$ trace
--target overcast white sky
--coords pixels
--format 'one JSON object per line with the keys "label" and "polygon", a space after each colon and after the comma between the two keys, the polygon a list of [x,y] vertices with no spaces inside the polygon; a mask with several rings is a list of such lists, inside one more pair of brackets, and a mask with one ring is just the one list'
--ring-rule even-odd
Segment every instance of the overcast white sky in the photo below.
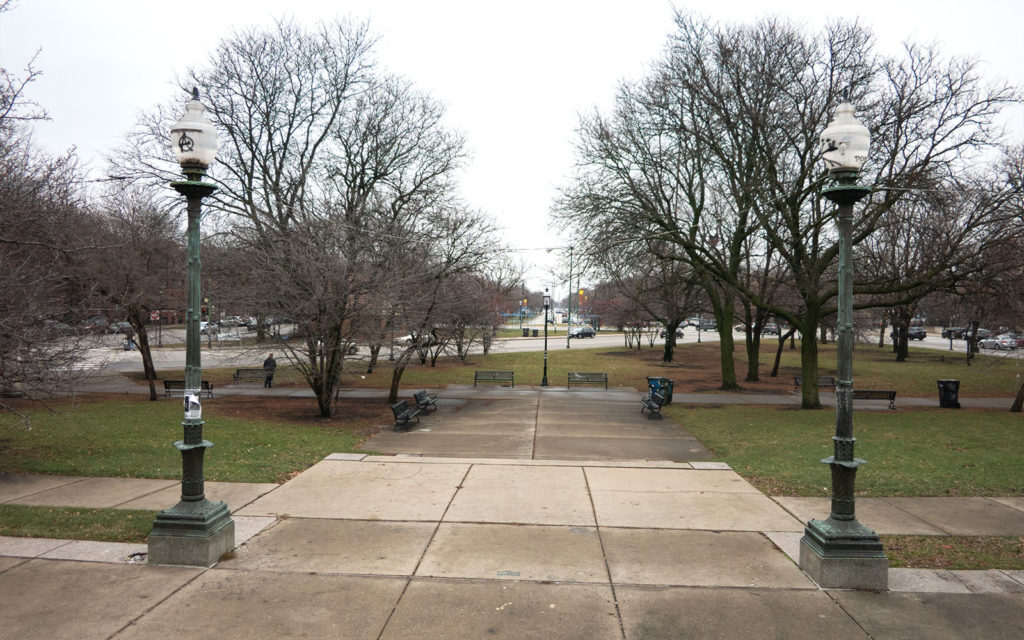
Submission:
{"label": "overcast white sky", "polygon": [[[18,0],[14,9],[0,16],[0,64],[11,70],[21,69],[37,49],[42,49],[35,65],[45,73],[29,94],[49,111],[53,121],[36,125],[37,141],[55,152],[75,145],[95,177],[103,176],[102,158],[133,124],[137,113],[177,93],[172,80],[190,65],[202,65],[218,41],[240,27],[268,24],[285,13],[309,24],[347,14],[368,19],[381,38],[375,51],[383,67],[407,77],[448,105],[448,125],[465,133],[470,157],[461,179],[464,199],[494,216],[529,268],[528,283],[536,289],[550,283],[558,296],[568,289],[550,276],[556,255],[534,249],[567,244],[548,229],[551,202],[572,171],[572,143],[579,112],[609,105],[619,80],[638,78],[660,52],[672,25],[673,4],[666,0],[561,0],[504,2],[441,0],[222,0],[171,3],[140,0]],[[816,29],[833,16],[857,17],[876,32],[882,50],[895,50],[906,40],[941,42],[946,53],[974,55],[983,61],[985,74],[1024,86],[1024,4],[1020,0],[839,2],[723,0],[697,2],[678,0],[675,4],[723,21],[752,21],[770,11]],[[1024,110],[1017,109],[1008,120],[1018,140],[1024,130]],[[187,11],[201,12],[196,22],[184,19]]]}

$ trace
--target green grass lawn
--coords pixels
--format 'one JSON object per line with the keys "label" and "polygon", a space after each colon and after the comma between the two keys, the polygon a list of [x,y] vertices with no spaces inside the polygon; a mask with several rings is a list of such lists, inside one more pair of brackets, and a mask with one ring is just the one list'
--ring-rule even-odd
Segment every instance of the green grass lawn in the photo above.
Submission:
{"label": "green grass lawn", "polygon": [[[0,472],[179,479],[181,471],[181,454],[172,444],[182,438],[182,408],[179,401],[150,402],[139,398],[104,399],[57,406],[55,412],[39,409],[30,411],[32,429],[26,429],[20,420],[9,414],[0,417]],[[358,433],[360,428],[372,426],[374,420],[362,419],[366,424],[307,424],[233,417],[219,414],[217,400],[204,402],[205,438],[215,444],[206,453],[205,476],[208,481],[281,482],[290,475],[307,468],[331,452],[354,451],[363,436]]]}
{"label": "green grass lawn", "polygon": [[0,505],[0,535],[5,536],[57,538],[111,542],[145,542],[152,527],[157,512],[144,510],[92,509],[85,508],[15,505]]}
{"label": "green grass lawn", "polygon": [[[893,411],[855,411],[854,434],[857,439],[856,456],[868,462],[857,472],[856,487],[858,496],[1001,496],[1024,495],[1024,432],[1021,415],[1000,411],[930,409]],[[663,410],[714,452],[717,459],[727,462],[739,473],[769,495],[808,496],[829,496],[831,483],[828,467],[818,461],[831,455],[835,421],[834,409],[808,410],[756,407],[689,408],[673,404]]]}

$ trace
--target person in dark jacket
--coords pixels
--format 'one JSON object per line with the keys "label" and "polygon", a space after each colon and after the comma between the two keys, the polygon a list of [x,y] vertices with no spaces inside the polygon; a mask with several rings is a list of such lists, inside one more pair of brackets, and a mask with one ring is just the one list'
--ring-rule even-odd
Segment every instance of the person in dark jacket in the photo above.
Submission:
{"label": "person in dark jacket", "polygon": [[264,388],[273,388],[273,379],[276,368],[276,362],[271,352],[263,363],[263,368],[265,375],[265,381]]}

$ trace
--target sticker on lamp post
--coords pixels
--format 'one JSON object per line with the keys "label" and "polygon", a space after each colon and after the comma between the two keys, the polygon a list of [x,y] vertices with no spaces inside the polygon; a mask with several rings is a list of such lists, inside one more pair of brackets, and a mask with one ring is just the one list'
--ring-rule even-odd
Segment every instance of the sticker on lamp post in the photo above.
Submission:
{"label": "sticker on lamp post", "polygon": [[187,390],[184,395],[184,403],[185,411],[184,416],[186,420],[196,420],[201,419],[202,410],[198,390]]}

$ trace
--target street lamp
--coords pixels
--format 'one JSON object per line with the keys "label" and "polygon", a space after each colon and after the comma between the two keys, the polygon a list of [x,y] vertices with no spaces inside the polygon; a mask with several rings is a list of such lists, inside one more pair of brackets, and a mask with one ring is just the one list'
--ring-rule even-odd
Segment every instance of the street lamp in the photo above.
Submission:
{"label": "street lamp", "polygon": [[547,377],[548,365],[548,331],[547,327],[548,323],[548,312],[551,302],[551,298],[546,287],[543,299],[544,313],[544,357],[543,374],[541,384],[544,387],[549,386]]}
{"label": "street lamp", "polygon": [[215,191],[214,185],[203,180],[207,168],[214,160],[218,146],[216,131],[204,114],[198,90],[194,88],[192,98],[186,105],[186,113],[171,129],[171,147],[187,180],[170,183],[173,188],[187,198],[187,245],[186,349],[183,439],[173,444],[182,454],[181,500],[176,505],[158,513],[149,539],[149,563],[200,566],[213,566],[224,553],[234,548],[234,523],[225,502],[212,503],[204,495],[203,461],[205,450],[213,444],[203,439],[203,424],[200,399],[201,381],[200,340],[199,326],[201,306],[200,277],[201,269],[199,248],[201,200]]}
{"label": "street lamp", "polygon": [[834,438],[834,455],[821,461],[831,466],[832,484],[831,513],[825,521],[811,520],[805,528],[800,547],[800,567],[822,587],[886,590],[888,562],[877,534],[857,521],[855,515],[854,483],[857,469],[864,461],[853,456],[855,440],[852,426],[853,346],[852,299],[852,213],[854,204],[870,193],[871,188],[857,184],[859,172],[867,157],[870,135],[866,127],[855,118],[853,105],[845,100],[837,108],[835,118],[821,135],[823,158],[836,185],[823,190],[823,195],[838,206],[839,251],[838,338],[836,401],[836,428]]}

